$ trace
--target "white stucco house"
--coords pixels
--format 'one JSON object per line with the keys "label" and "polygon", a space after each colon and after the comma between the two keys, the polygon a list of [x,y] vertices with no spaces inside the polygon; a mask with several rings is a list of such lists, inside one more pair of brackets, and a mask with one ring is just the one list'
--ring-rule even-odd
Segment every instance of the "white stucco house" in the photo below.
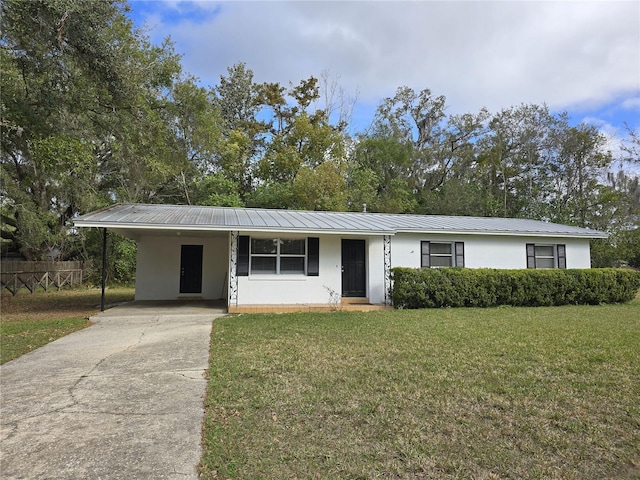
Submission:
{"label": "white stucco house", "polygon": [[272,306],[274,310],[306,305],[330,305],[337,301],[389,305],[390,272],[393,267],[450,267],[519,269],[524,268],[590,268],[590,238],[607,238],[605,233],[588,229],[524,219],[487,218],[452,216],[276,210],[174,205],[119,204],[76,218],[75,227],[98,227],[121,234],[137,241],[136,300],[220,299],[225,302],[230,312],[255,311],[257,306]]}

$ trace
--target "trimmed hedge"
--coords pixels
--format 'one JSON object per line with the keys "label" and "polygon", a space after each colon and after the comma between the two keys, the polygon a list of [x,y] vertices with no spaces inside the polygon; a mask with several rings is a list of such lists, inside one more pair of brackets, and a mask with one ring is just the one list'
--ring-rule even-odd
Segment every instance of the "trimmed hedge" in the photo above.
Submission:
{"label": "trimmed hedge", "polygon": [[549,306],[573,304],[595,304],[628,302],[634,298],[640,288],[640,272],[620,269],[589,269],[511,270],[448,268],[414,269],[399,267],[393,269],[392,301],[396,308],[481,307],[490,307],[502,305],[519,306]]}

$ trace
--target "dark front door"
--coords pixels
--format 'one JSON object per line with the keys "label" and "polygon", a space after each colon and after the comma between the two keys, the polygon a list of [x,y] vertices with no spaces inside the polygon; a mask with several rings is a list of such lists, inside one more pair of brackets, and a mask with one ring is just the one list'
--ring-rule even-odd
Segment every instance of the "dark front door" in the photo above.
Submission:
{"label": "dark front door", "polygon": [[366,297],[366,277],[365,254],[365,240],[352,240],[342,239],[342,297]]}
{"label": "dark front door", "polygon": [[202,293],[202,271],[203,249],[203,245],[181,245],[181,252],[180,277],[180,293]]}

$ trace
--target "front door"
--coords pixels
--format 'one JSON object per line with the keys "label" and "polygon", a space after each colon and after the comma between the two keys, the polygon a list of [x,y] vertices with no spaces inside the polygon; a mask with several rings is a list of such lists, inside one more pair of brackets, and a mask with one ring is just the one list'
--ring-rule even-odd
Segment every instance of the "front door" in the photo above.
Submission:
{"label": "front door", "polygon": [[356,240],[342,239],[342,297],[366,297],[366,273],[365,250],[365,240]]}
{"label": "front door", "polygon": [[180,277],[180,293],[202,293],[202,271],[203,249],[203,245],[181,245],[181,252]]}

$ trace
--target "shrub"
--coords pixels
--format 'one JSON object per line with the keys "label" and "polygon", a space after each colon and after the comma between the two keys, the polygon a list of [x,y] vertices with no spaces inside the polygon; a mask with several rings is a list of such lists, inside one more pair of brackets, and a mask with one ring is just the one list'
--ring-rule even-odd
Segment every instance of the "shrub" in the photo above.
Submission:
{"label": "shrub", "polygon": [[632,300],[640,288],[640,272],[620,269],[528,270],[466,269],[453,268],[439,269],[414,269],[398,267],[393,269],[393,283],[392,296],[394,307],[399,308],[476,307],[488,307],[501,305],[520,306],[551,306],[573,304],[585,304],[618,303]]}

